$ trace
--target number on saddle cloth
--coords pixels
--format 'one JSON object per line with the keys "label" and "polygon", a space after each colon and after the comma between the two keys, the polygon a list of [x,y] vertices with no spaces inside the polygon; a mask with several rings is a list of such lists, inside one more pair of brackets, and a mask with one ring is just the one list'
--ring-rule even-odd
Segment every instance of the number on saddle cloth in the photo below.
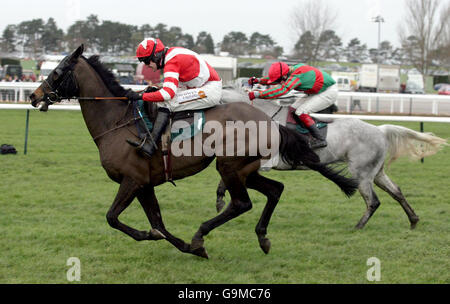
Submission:
{"label": "number on saddle cloth", "polygon": [[197,134],[203,130],[205,123],[205,115],[204,110],[192,110],[188,111],[175,112],[173,115],[173,119],[171,131],[171,141],[181,141],[192,138]]}
{"label": "number on saddle cloth", "polygon": [[[172,118],[171,141],[182,141],[193,137],[201,131],[203,130],[205,123],[205,115],[204,110],[191,110],[178,112],[173,113]],[[153,130],[153,125],[149,118],[145,105],[144,100],[139,100],[133,104],[134,108],[134,114],[136,119],[140,118],[139,111],[149,131]],[[141,138],[145,137],[147,134],[144,126],[137,120],[137,129],[139,134]]]}

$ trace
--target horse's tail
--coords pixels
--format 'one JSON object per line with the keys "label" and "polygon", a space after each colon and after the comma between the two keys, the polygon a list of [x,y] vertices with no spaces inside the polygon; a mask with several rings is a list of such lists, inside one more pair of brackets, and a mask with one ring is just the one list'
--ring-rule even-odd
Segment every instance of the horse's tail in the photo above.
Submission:
{"label": "horse's tail", "polygon": [[448,145],[447,140],[436,136],[431,132],[423,133],[417,132],[408,128],[400,126],[386,124],[386,125],[377,126],[385,135],[389,144],[388,151],[389,155],[387,159],[388,165],[395,161],[398,157],[407,156],[413,159],[420,159],[424,157],[432,155],[438,152],[444,145]]}
{"label": "horse's tail", "polygon": [[298,167],[302,165],[318,172],[325,177],[331,180],[349,197],[354,194],[358,186],[358,181],[352,178],[348,178],[342,175],[343,170],[336,171],[327,164],[320,163],[320,159],[314,151],[310,148],[308,143],[302,136],[291,130],[279,124],[280,138],[280,142],[279,151],[282,159],[294,168]]}

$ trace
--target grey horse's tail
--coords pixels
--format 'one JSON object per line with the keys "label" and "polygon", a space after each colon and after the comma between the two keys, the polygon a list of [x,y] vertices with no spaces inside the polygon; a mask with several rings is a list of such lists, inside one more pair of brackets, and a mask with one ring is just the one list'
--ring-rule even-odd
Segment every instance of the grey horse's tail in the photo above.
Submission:
{"label": "grey horse's tail", "polygon": [[417,132],[408,128],[400,126],[386,124],[378,127],[385,135],[389,144],[389,148],[388,149],[389,155],[387,159],[388,165],[394,161],[399,157],[403,156],[407,156],[413,159],[420,159],[424,157],[432,155],[438,152],[444,145],[448,145],[447,140],[436,136],[430,132],[424,133]]}
{"label": "grey horse's tail", "polygon": [[309,146],[302,136],[291,130],[279,124],[280,138],[280,144],[279,151],[282,159],[294,168],[299,166],[304,165],[315,171],[319,172],[323,176],[332,181],[349,197],[353,195],[358,187],[358,182],[356,179],[345,177],[343,174],[344,170],[335,170],[328,164],[321,163],[319,158]]}

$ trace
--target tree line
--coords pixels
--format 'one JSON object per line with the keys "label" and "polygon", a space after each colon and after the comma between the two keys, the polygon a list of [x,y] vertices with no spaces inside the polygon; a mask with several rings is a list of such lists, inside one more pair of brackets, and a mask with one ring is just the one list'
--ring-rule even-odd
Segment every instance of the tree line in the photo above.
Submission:
{"label": "tree line", "polygon": [[292,28],[299,38],[295,45],[294,56],[305,62],[314,63],[320,61],[332,59],[338,61],[345,60],[349,62],[363,62],[370,61],[374,63],[386,63],[410,66],[415,67],[422,75],[427,75],[434,69],[442,69],[450,72],[450,2],[435,0],[405,0],[402,19],[398,25],[399,47],[395,47],[388,41],[381,41],[378,47],[370,49],[357,38],[351,39],[347,45],[343,45],[342,41],[335,31],[339,27],[338,20],[339,15],[337,10],[322,0],[305,0],[292,10],[291,19]]}
{"label": "tree line", "polygon": [[[1,41],[1,48],[3,52],[12,53],[18,51],[22,51],[35,57],[47,53],[68,51],[75,48],[83,43],[93,52],[106,53],[118,55],[130,55],[135,51],[136,45],[146,37],[159,37],[167,46],[180,46],[188,48],[200,53],[215,53],[215,48],[235,56],[244,55],[257,55],[277,57],[283,55],[284,49],[276,43],[270,35],[254,32],[248,37],[245,33],[238,31],[233,31],[225,35],[222,40],[216,45],[210,33],[203,31],[199,33],[195,39],[192,35],[183,32],[180,27],[170,27],[161,23],[154,26],[146,24],[138,26],[105,20],[101,22],[96,15],[89,15],[86,20],[79,20],[69,27],[66,33],[58,27],[54,19],[50,18],[46,21],[37,19],[9,25],[4,29]],[[344,48],[341,38],[332,30],[326,30],[316,37],[317,33],[308,30],[301,34],[295,45],[292,56],[305,62],[312,63],[326,60],[364,62],[370,57],[373,62],[391,59],[400,59],[400,49],[394,49],[390,42],[384,41],[381,45],[380,53],[376,48],[368,50],[366,45],[361,43],[358,38],[354,38]]]}
{"label": "tree line", "polygon": [[175,45],[195,49],[201,52],[214,53],[214,43],[210,34],[206,32],[199,33],[195,42],[192,35],[183,33],[181,27],[170,27],[161,23],[153,27],[148,24],[137,26],[106,20],[102,21],[95,15],[90,15],[84,20],[80,20],[71,25],[66,32],[59,28],[53,18],[49,18],[46,22],[41,19],[34,19],[30,21],[24,21],[18,24],[10,24],[4,30],[1,39],[1,51],[10,53],[22,51],[35,57],[43,53],[68,51],[77,47],[84,42],[91,52],[110,53],[117,55],[128,55],[134,52],[137,44],[141,42],[145,37],[158,37],[168,45]]}
{"label": "tree line", "polygon": [[100,21],[97,15],[90,15],[84,20],[77,21],[69,27],[66,33],[58,27],[54,19],[50,18],[46,21],[39,19],[24,21],[18,24],[10,24],[4,29],[1,39],[1,51],[9,53],[22,51],[35,57],[43,53],[69,51],[82,43],[86,44],[91,52],[107,53],[117,55],[128,55],[133,54],[137,45],[146,37],[157,37],[168,46],[180,46],[188,48],[200,53],[214,54],[216,47],[233,55],[241,55],[247,53],[254,54],[278,56],[282,54],[283,50],[270,36],[255,32],[249,38],[243,32],[229,32],[217,46],[209,32],[202,31],[194,38],[191,34],[183,33],[181,28],[160,23],[154,26],[147,24],[140,26],[131,25],[107,20]]}
{"label": "tree line", "polygon": [[[405,0],[404,17],[399,25],[399,34],[400,46],[395,47],[388,41],[381,41],[377,48],[369,48],[356,37],[352,39],[345,45],[337,32],[338,11],[322,0],[305,0],[291,10],[290,24],[297,37],[293,42],[294,48],[289,57],[314,66],[320,61],[385,63],[412,66],[425,75],[435,68],[450,70],[450,4],[436,0]],[[1,51],[9,53],[20,51],[35,57],[43,53],[70,51],[82,43],[86,44],[90,52],[120,55],[132,55],[138,43],[146,37],[159,37],[167,46],[182,46],[200,53],[214,53],[218,50],[227,52],[234,56],[251,55],[269,56],[275,58],[287,53],[270,35],[255,32],[248,36],[240,31],[231,31],[223,37],[222,41],[215,43],[210,33],[202,31],[195,37],[183,32],[181,28],[160,23],[154,26],[147,24],[137,26],[106,20],[100,21],[96,15],[90,15],[84,20],[77,21],[69,27],[66,33],[57,26],[53,17],[47,20],[37,19],[9,25],[4,30],[0,40]]]}

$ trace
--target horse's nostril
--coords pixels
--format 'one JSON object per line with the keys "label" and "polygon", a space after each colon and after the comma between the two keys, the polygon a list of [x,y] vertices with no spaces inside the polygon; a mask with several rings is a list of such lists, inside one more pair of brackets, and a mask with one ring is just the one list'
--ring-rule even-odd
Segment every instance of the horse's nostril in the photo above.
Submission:
{"label": "horse's nostril", "polygon": [[34,101],[33,100],[35,99],[35,94],[33,93],[29,96],[30,100]]}

